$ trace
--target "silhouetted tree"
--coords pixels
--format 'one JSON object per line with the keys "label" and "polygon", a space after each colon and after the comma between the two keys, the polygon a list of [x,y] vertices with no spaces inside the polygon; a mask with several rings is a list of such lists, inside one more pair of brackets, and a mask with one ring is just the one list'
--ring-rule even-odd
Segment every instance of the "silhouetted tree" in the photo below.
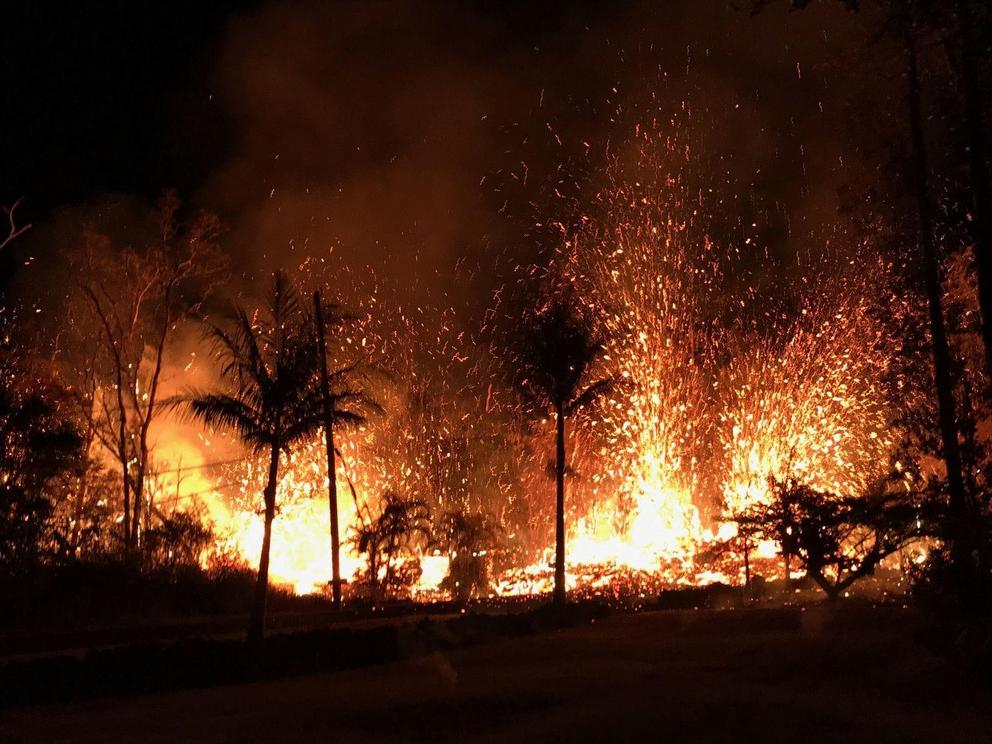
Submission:
{"label": "silhouetted tree", "polygon": [[[928,310],[939,428],[946,470],[950,507],[948,533],[959,546],[958,555],[963,560],[976,536],[970,534],[973,517],[965,482],[955,390],[954,359],[948,336],[942,300],[944,271],[934,231],[934,211],[930,194],[930,167],[924,127],[925,118],[921,107],[920,51],[929,39],[928,32],[938,31],[952,47],[945,28],[954,25],[957,32],[959,83],[965,102],[965,137],[959,140],[965,147],[971,190],[972,226],[981,326],[988,380],[992,381],[992,224],[990,220],[989,190],[977,39],[983,27],[975,28],[976,14],[970,0],[880,0],[883,23],[882,33],[891,35],[902,44],[906,60],[907,108],[911,155],[909,190],[915,202],[917,225],[917,246],[921,255]],[[840,0],[848,10],[859,10],[860,3],[854,0]],[[810,4],[808,0],[792,0],[793,7],[803,8]],[[757,13],[768,0],[755,0],[752,7]]]}
{"label": "silhouetted tree", "polygon": [[560,606],[566,602],[565,571],[565,518],[564,514],[566,457],[566,419],[608,392],[615,382],[609,378],[590,381],[593,366],[603,352],[603,345],[596,336],[591,321],[575,297],[563,292],[554,295],[547,304],[528,315],[524,320],[522,341],[518,357],[520,380],[525,393],[540,410],[553,415],[556,423],[556,447],[555,468],[556,490],[556,540],[554,602]]}
{"label": "silhouetted tree", "polygon": [[753,538],[775,541],[783,552],[796,558],[800,567],[833,601],[856,581],[872,573],[882,561],[922,534],[920,505],[908,498],[906,492],[892,491],[886,481],[880,481],[864,495],[844,497],[820,491],[791,479],[781,482],[772,480],[772,498],[769,503],[756,504],[734,518],[743,531]]}
{"label": "silhouetted tree", "polygon": [[320,421],[317,357],[313,350],[313,330],[295,288],[283,273],[276,273],[271,301],[257,319],[244,308],[236,308],[228,328],[210,326],[209,335],[215,343],[225,389],[216,393],[193,392],[186,399],[187,409],[192,416],[209,426],[232,429],[251,452],[269,457],[268,475],[264,488],[264,531],[255,592],[248,629],[248,641],[255,646],[263,639],[264,631],[272,523],[275,516],[280,454],[314,433]]}
{"label": "silhouetted tree", "polygon": [[909,119],[913,157],[912,182],[917,211],[919,248],[922,254],[929,313],[935,384],[938,406],[938,416],[950,499],[951,533],[957,535],[964,551],[966,533],[971,529],[967,522],[967,505],[957,417],[951,354],[942,305],[942,267],[936,250],[929,193],[927,155],[920,104],[916,27],[911,17],[905,20]]}
{"label": "silhouetted tree", "polygon": [[9,206],[1,207],[7,219],[7,233],[0,238],[0,252],[31,228],[32,224],[18,224],[15,214],[21,200],[18,200]]}
{"label": "silhouetted tree", "polygon": [[[417,499],[406,499],[391,491],[384,493],[378,516],[363,515],[362,523],[354,529],[352,541],[360,553],[367,556],[367,576],[372,599],[377,600],[393,589],[398,582],[396,560],[404,554],[410,555],[419,540],[425,542],[430,538],[429,513],[424,502]],[[406,576],[407,581],[416,577]]]}
{"label": "silhouetted tree", "polygon": [[0,571],[13,573],[36,564],[48,544],[47,532],[53,507],[53,498],[48,489],[69,475],[81,456],[81,438],[77,427],[58,406],[58,392],[52,389],[21,389],[5,370],[0,375]]}
{"label": "silhouetted tree", "polygon": [[442,584],[442,588],[449,590],[458,601],[466,601],[474,595],[485,594],[489,587],[488,572],[489,562],[487,558],[496,545],[499,533],[498,527],[486,513],[467,514],[460,511],[451,511],[443,515],[435,532],[435,540],[450,556],[449,571]]}
{"label": "silhouetted tree", "polygon": [[[119,546],[116,540],[114,519],[117,513],[115,505],[119,487],[118,479],[112,471],[102,466],[97,457],[87,454],[89,441],[84,432],[81,436],[81,454],[60,485],[61,497],[54,501],[49,529],[56,560],[64,563],[79,560],[110,556]],[[86,431],[86,422],[82,422],[82,431]]]}
{"label": "silhouetted tree", "polygon": [[162,514],[154,527],[148,528],[145,542],[142,547],[147,557],[146,561],[149,567],[172,570],[183,568],[197,568],[200,564],[200,558],[214,537],[212,529],[200,519],[196,513],[178,510],[169,515]]}
{"label": "silhouetted tree", "polygon": [[967,140],[966,148],[971,191],[972,227],[977,272],[982,334],[988,378],[992,385],[992,202],[985,136],[986,130],[984,104],[989,92],[982,90],[979,62],[982,58],[980,36],[983,29],[987,31],[988,25],[976,24],[982,15],[988,16],[987,7],[974,8],[971,0],[955,0],[955,11],[960,51],[959,60],[961,87],[964,99]]}
{"label": "silhouetted tree", "polygon": [[92,433],[120,466],[123,513],[122,532],[125,551],[133,554],[139,546],[141,518],[146,507],[145,492],[151,457],[150,429],[161,408],[162,377],[171,339],[178,325],[195,314],[209,287],[220,278],[222,264],[213,246],[220,226],[213,215],[199,215],[187,226],[178,221],[179,200],[170,192],[157,205],[155,233],[146,244],[114,250],[109,237],[89,229],[84,247],[73,266],[78,305],[71,310],[85,316],[88,322],[76,324],[87,336],[78,343],[86,358],[67,360],[68,375],[94,423]]}

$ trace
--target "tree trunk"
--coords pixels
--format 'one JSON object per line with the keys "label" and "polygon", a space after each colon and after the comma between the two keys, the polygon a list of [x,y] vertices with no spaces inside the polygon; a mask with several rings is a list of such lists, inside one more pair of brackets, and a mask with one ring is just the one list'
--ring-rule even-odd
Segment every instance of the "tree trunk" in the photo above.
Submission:
{"label": "tree trunk", "polygon": [[150,499],[145,511],[145,490],[150,451],[148,444],[149,431],[154,417],[156,402],[163,365],[164,352],[173,318],[171,307],[174,283],[170,280],[165,287],[164,300],[165,311],[159,337],[155,350],[155,362],[148,387],[146,408],[142,413],[141,400],[137,393],[137,387],[133,391],[133,407],[139,420],[138,439],[138,458],[134,488],[134,500],[135,508],[133,516],[132,539],[136,547],[141,545],[141,537],[139,528],[141,512],[146,511],[150,522],[152,507]]}
{"label": "tree trunk", "polygon": [[279,457],[280,453],[278,446],[272,446],[268,478],[264,492],[264,533],[256,583],[247,632],[247,639],[250,646],[258,650],[264,637],[269,564],[272,522],[274,518]]}
{"label": "tree trunk", "polygon": [[385,559],[385,571],[382,586],[382,600],[385,601],[393,581],[393,556],[395,549],[395,538],[391,537],[387,543],[387,549]]}
{"label": "tree trunk", "polygon": [[335,610],[341,610],[340,544],[339,539],[339,520],[336,481],[336,466],[333,431],[333,417],[330,405],[330,391],[326,352],[325,326],[322,312],[320,291],[316,291],[313,296],[315,309],[316,330],[321,364],[322,387],[324,397],[323,412],[327,464],[332,560],[332,593]]}
{"label": "tree trunk", "polygon": [[989,176],[986,162],[985,133],[983,124],[982,105],[973,15],[970,0],[957,0],[957,12],[961,45],[961,78],[965,101],[969,170],[973,204],[972,230],[975,243],[974,250],[976,264],[986,365],[989,379],[992,385],[992,216],[990,210]]}
{"label": "tree trunk", "polygon": [[79,480],[79,485],[75,505],[73,523],[70,528],[68,543],[68,551],[70,559],[75,559],[78,557],[81,540],[81,522],[84,514],[85,502],[88,491],[88,478],[85,473]]}
{"label": "tree trunk", "polygon": [[745,536],[743,543],[744,571],[745,569],[745,584],[744,582],[745,593],[747,593],[750,588],[751,583],[750,562],[750,538]]}
{"label": "tree trunk", "polygon": [[132,487],[132,524],[130,533],[133,548],[139,552],[142,542],[140,531],[140,519],[145,510],[145,506],[144,501],[145,497],[144,490],[144,471],[139,459],[138,466]]}
{"label": "tree trunk", "polygon": [[123,507],[124,511],[123,520],[125,554],[130,556],[133,546],[131,527],[131,503],[130,480],[128,469],[128,460],[126,432],[127,432],[126,413],[124,406],[122,389],[123,383],[122,377],[121,362],[117,361],[116,377],[117,385],[118,421],[118,436],[119,458],[122,468]]}
{"label": "tree trunk", "polygon": [[[78,555],[81,541],[81,524],[84,514],[86,499],[89,491],[90,471],[90,454],[95,435],[95,428],[91,416],[88,420],[85,442],[82,449],[84,459],[80,474],[74,513],[74,520],[70,532],[70,557],[75,559]],[[92,413],[92,404],[88,408]]]}
{"label": "tree trunk", "polygon": [[563,406],[558,405],[556,411],[556,537],[555,576],[553,601],[556,606],[563,606],[566,602],[565,555],[564,479],[565,471],[565,419]]}
{"label": "tree trunk", "polygon": [[371,598],[374,603],[378,598],[378,588],[379,582],[378,575],[379,567],[377,557],[379,547],[377,542],[370,548],[369,555],[369,577]]}
{"label": "tree trunk", "polygon": [[914,189],[918,212],[918,240],[924,263],[940,431],[950,496],[951,532],[957,549],[963,549],[965,506],[965,495],[951,367],[951,355],[942,308],[941,270],[934,242],[928,192],[927,157],[922,125],[916,44],[914,33],[911,29],[907,35],[906,45],[908,69],[908,97],[913,157]]}

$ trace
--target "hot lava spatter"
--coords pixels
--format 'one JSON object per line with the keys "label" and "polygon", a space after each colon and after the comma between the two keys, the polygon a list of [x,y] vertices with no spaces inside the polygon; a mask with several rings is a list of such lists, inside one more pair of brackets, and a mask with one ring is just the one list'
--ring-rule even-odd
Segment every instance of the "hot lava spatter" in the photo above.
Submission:
{"label": "hot lava spatter", "polygon": [[[642,592],[678,585],[741,581],[743,568],[733,548],[735,529],[727,517],[768,496],[769,478],[799,477],[818,489],[855,495],[887,466],[894,441],[888,426],[890,400],[884,382],[895,346],[871,302],[885,302],[885,265],[817,265],[795,271],[780,293],[790,296],[776,307],[738,280],[761,250],[748,235],[732,246],[714,245],[707,232],[705,198],[689,193],[679,174],[689,152],[668,140],[659,148],[639,127],[632,143],[638,157],[615,158],[606,168],[605,184],[576,228],[562,228],[561,246],[546,276],[573,285],[596,317],[606,349],[598,372],[620,380],[611,397],[570,431],[566,550],[569,588],[591,593]],[[364,301],[361,329],[345,339],[379,364],[388,361],[393,373],[376,391],[386,405],[382,418],[341,437],[342,461],[337,483],[344,540],[389,490],[424,500],[436,517],[451,510],[489,513],[501,529],[489,589],[501,596],[548,593],[553,581],[553,486],[545,469],[552,443],[547,423],[524,423],[491,350],[455,322],[452,310],[397,309],[384,318],[380,310],[393,304],[371,294]],[[300,593],[326,590],[330,572],[325,456],[319,439],[288,456],[278,494],[270,573]],[[250,462],[235,473],[237,495],[214,493],[212,515],[229,548],[253,565],[261,545],[261,521],[254,508],[260,474]],[[412,596],[437,597],[451,561],[447,549],[424,540],[414,557],[422,573],[411,589]],[[341,574],[352,583],[364,572],[364,559],[345,541]],[[774,558],[774,545],[760,545],[751,558]],[[710,548],[723,543],[732,548],[716,561]],[[736,283],[725,281],[733,263]]]}

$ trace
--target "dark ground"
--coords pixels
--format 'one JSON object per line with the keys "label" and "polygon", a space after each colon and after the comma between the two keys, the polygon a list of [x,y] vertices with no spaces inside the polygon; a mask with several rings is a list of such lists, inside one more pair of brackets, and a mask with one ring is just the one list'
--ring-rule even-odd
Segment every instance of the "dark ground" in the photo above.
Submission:
{"label": "dark ground", "polygon": [[0,712],[0,741],[95,742],[386,741],[774,741],[971,742],[992,741],[992,693],[969,681],[953,665],[918,642],[919,621],[910,609],[843,609],[830,621],[825,611],[658,612],[615,616],[591,625],[375,668],[232,687]]}
{"label": "dark ground", "polygon": [[[0,632],[0,664],[11,659],[25,659],[63,655],[82,657],[87,651],[186,639],[243,639],[247,618],[243,614],[219,617],[179,619],[163,624],[128,624],[60,631],[27,632]],[[391,611],[377,611],[359,610],[342,613],[330,610],[270,613],[266,618],[267,636],[331,627],[368,628],[388,624],[457,617],[456,609],[443,605],[403,606]]]}

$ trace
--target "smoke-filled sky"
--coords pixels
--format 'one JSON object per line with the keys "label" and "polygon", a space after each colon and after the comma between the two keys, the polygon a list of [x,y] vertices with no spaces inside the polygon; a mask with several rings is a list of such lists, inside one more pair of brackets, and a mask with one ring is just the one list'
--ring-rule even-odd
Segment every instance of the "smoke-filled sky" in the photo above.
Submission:
{"label": "smoke-filled sky", "polygon": [[[5,135],[0,140],[3,203],[24,196],[22,212],[36,227],[6,260],[24,287],[43,281],[48,256],[71,250],[80,222],[118,213],[105,205],[148,201],[170,186],[194,206],[216,211],[227,226],[224,247],[247,277],[331,251],[348,265],[369,264],[384,277],[408,286],[412,300],[444,290],[455,305],[491,289],[497,255],[509,263],[533,261],[541,239],[533,225],[583,209],[605,152],[622,153],[635,120],[692,149],[693,187],[714,188],[729,206],[717,221],[717,238],[757,231],[773,258],[809,257],[836,238],[838,192],[873,166],[851,133],[852,109],[867,97],[881,107],[884,74],[864,83],[864,18],[825,1],[799,13],[781,2],[754,16],[724,0],[649,2],[253,2],[142,4],[24,4],[4,26]],[[477,280],[452,282],[455,266]]]}

